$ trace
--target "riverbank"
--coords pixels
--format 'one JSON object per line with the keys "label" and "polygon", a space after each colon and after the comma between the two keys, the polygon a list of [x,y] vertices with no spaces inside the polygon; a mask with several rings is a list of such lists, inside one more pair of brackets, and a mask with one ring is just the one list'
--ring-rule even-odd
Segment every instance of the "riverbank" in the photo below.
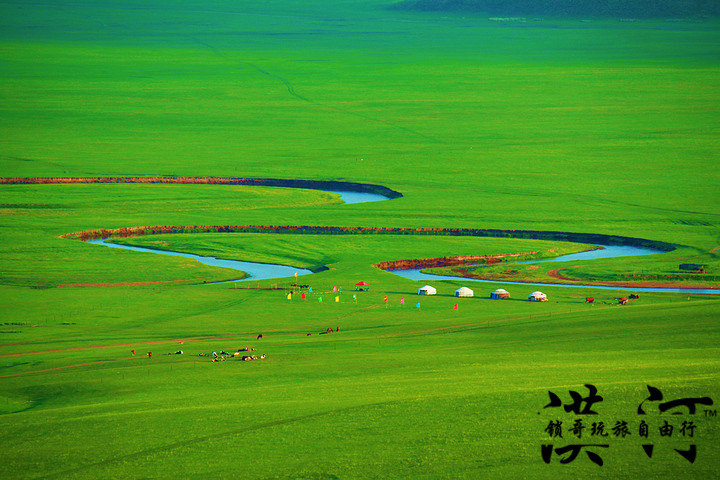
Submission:
{"label": "riverbank", "polygon": [[720,287],[709,284],[694,283],[666,282],[660,281],[652,282],[646,281],[630,282],[621,282],[578,280],[561,275],[559,272],[585,266],[585,265],[556,268],[543,273],[547,277],[539,277],[535,275],[533,279],[522,279],[522,274],[518,275],[516,270],[514,275],[491,274],[485,275],[478,275],[461,268],[454,268],[450,270],[454,275],[447,275],[442,268],[420,269],[428,275],[440,275],[446,277],[452,277],[500,283],[524,283],[532,285],[548,285],[590,287],[616,287],[626,289],[652,289],[652,291],[662,291],[666,290],[691,291],[716,289],[720,294]]}
{"label": "riverbank", "polygon": [[262,186],[308,189],[327,191],[344,191],[377,194],[389,199],[402,198],[402,193],[381,185],[339,181],[263,178],[225,177],[213,176],[196,177],[192,176],[160,176],[153,176],[75,177],[0,177],[0,184],[54,184],[121,183],[207,185],[229,185]]}
{"label": "riverbank", "polygon": [[141,226],[88,230],[64,234],[59,237],[82,240],[164,234],[199,233],[258,233],[336,235],[427,235],[508,238],[561,241],[577,243],[628,246],[651,248],[665,252],[675,250],[676,246],[672,244],[654,240],[622,236],[586,233],[528,230],[512,230],[465,228],[421,228],[391,227],[331,226],[286,225],[158,225],[154,226]]}

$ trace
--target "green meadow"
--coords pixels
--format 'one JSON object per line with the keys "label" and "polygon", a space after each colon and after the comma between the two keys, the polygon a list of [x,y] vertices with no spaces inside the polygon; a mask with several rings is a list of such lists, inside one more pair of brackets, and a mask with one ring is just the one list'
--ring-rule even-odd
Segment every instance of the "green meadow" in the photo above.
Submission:
{"label": "green meadow", "polygon": [[[581,280],[642,281],[679,273],[678,263],[705,263],[708,271],[680,281],[716,287],[720,268],[720,167],[720,25],[716,19],[644,20],[528,18],[523,21],[494,20],[473,13],[390,10],[391,0],[145,1],[94,0],[82,3],[0,3],[0,175],[4,177],[186,175],[328,180],[381,184],[403,193],[402,199],[344,205],[336,194],[311,190],[239,186],[127,184],[0,185],[0,478],[175,478],[237,477],[267,479],[423,478],[715,478],[720,464],[720,425],[714,412],[720,399],[720,299],[717,295],[646,293],[623,307],[616,300],[630,291],[541,286],[549,302],[527,303],[527,294],[539,287],[458,280],[434,282],[438,296],[417,297],[421,285],[372,266],[381,261],[449,256],[531,252],[542,257],[584,250],[580,244],[520,239],[384,235],[190,234],[123,238],[117,242],[229,259],[277,263],[323,271],[296,278],[204,285],[245,276],[241,272],[203,265],[190,259],[108,248],[59,237],[69,232],[143,225],[284,225],[545,230],[629,236],[673,243],[676,251],[643,257],[571,262],[571,273]],[[669,399],[708,396],[715,402],[691,415],[658,414],[656,402],[646,402],[647,417],[636,414],[651,385]],[[593,407],[599,415],[576,415],[549,406],[549,390],[570,404],[570,389],[588,396],[588,383],[605,399]],[[608,444],[587,449],[603,457],[600,467],[583,450],[571,464],[542,460],[541,445]],[[208,354],[249,346],[268,356],[263,360],[211,362]],[[511,300],[491,301],[488,293],[501,286],[512,292]],[[475,289],[475,298],[454,298],[452,293],[463,284]],[[550,421],[563,421],[562,439],[544,432]],[[286,295],[294,282],[313,286],[313,293]],[[587,427],[580,440],[569,431],[579,416]],[[591,423],[604,422],[609,436],[591,436]],[[630,436],[616,436],[611,427],[627,420]],[[665,420],[676,426],[673,437],[659,436]],[[694,421],[694,437],[680,433],[682,421]],[[676,452],[697,446],[694,464]],[[531,280],[560,265],[525,272]],[[637,430],[643,418],[651,427],[646,439]],[[655,444],[652,459],[643,452],[642,444]],[[368,292],[354,290],[360,280],[370,283]]]}

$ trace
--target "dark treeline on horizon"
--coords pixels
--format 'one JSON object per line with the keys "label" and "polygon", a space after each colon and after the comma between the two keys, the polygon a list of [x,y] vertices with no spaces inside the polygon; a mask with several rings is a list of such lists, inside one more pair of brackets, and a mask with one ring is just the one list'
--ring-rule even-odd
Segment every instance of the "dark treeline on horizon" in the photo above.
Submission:
{"label": "dark treeline on horizon", "polygon": [[509,17],[518,16],[581,17],[660,18],[720,16],[720,1],[716,0],[405,0],[394,4],[394,8],[407,10],[476,12],[484,14]]}

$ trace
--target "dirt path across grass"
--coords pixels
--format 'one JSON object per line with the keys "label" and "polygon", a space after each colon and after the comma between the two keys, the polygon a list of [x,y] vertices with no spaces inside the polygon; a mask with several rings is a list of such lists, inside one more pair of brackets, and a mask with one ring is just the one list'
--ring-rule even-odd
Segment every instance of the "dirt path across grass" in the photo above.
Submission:
{"label": "dirt path across grass", "polygon": [[561,280],[560,284],[577,284],[581,283],[591,285],[614,287],[639,288],[651,288],[704,289],[715,289],[715,287],[704,285],[689,285],[676,282],[610,282],[604,281],[595,282],[587,280],[577,280],[563,276],[560,271],[587,266],[585,265],[576,265],[573,266],[557,268],[546,272],[549,277],[557,280]]}
{"label": "dirt path across grass", "polygon": [[22,376],[28,375],[39,374],[60,370],[87,366],[99,364],[103,364],[123,360],[127,360],[135,358],[142,358],[140,357],[124,357],[116,359],[109,360],[105,360],[64,366],[45,369],[16,373],[12,374],[0,375],[0,378],[4,378]]}
{"label": "dirt path across grass", "polygon": [[77,284],[62,284],[58,286],[61,287],[70,288],[77,287],[113,287],[136,286],[150,285],[179,283],[184,282],[199,282],[203,279],[181,279],[179,280],[157,281],[129,282],[113,283]]}
{"label": "dirt path across grass", "polygon": [[77,347],[72,347],[53,349],[24,352],[10,353],[0,354],[0,358],[30,355],[42,355],[50,353],[74,351],[98,349],[102,348],[125,347],[132,347],[142,345],[164,344],[194,341],[211,340],[216,339],[213,337],[194,337],[196,338],[184,339],[178,339],[162,340],[134,342],[81,346]]}
{"label": "dirt path across grass", "polygon": [[559,280],[563,280],[571,282],[575,282],[574,280],[560,275],[560,271],[569,269],[583,267],[587,265],[574,265],[576,266],[563,267],[554,269],[546,272],[546,274],[552,278]]}

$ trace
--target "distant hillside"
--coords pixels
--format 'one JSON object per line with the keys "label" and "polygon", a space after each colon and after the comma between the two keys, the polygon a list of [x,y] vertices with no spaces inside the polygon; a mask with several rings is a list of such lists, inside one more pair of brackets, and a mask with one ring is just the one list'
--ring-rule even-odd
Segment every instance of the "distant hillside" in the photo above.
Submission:
{"label": "distant hillside", "polygon": [[392,5],[394,9],[425,11],[473,12],[495,16],[511,17],[526,16],[576,17],[665,18],[720,16],[720,1],[716,0],[404,0]]}

